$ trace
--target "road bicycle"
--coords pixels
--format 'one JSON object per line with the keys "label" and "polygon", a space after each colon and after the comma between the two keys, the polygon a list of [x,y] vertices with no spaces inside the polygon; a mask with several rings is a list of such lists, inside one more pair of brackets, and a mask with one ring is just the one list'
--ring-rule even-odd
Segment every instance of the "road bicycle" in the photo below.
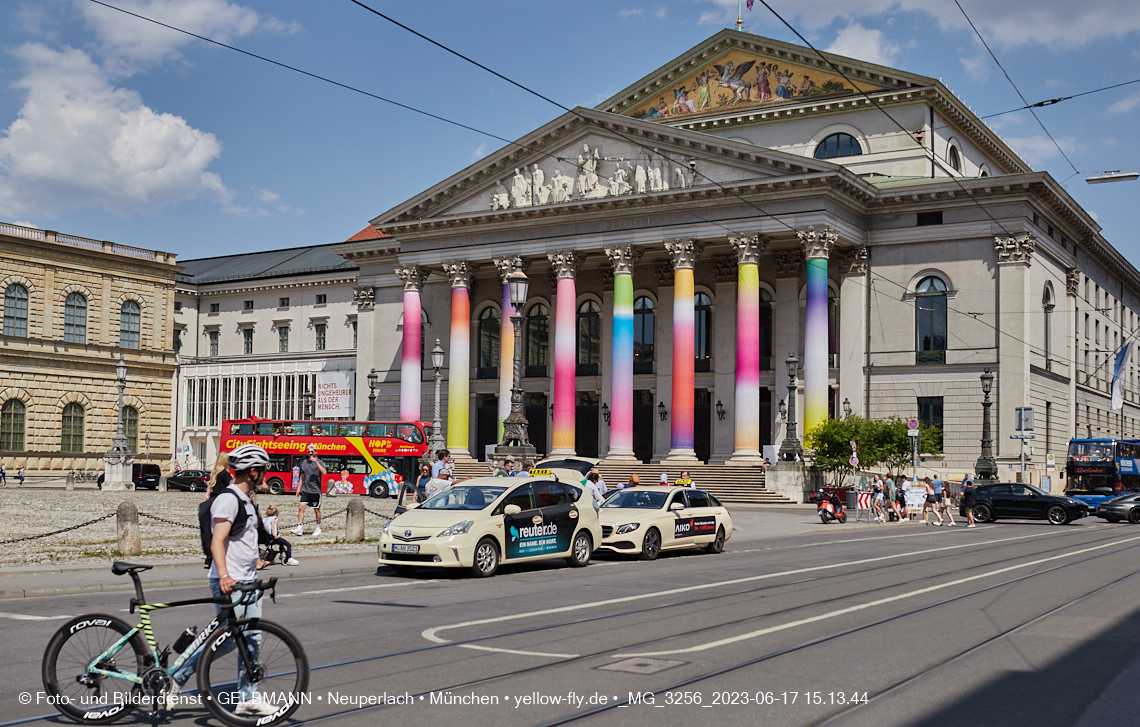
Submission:
{"label": "road bicycle", "polygon": [[[76,617],[62,626],[50,640],[42,661],[42,680],[50,702],[65,716],[84,725],[106,724],[116,721],[140,706],[150,707],[152,719],[176,706],[204,704],[212,715],[229,727],[263,727],[289,718],[305,698],[309,677],[309,662],[298,640],[283,626],[261,618],[236,619],[235,607],[254,603],[266,590],[274,601],[277,578],[234,586],[235,598],[224,596],[147,605],[138,573],[152,566],[115,562],[111,571],[116,575],[128,574],[133,579],[136,596],[130,600],[130,613],[138,609],[140,623],[134,626],[110,614],[89,614]],[[150,620],[151,610],[212,603],[220,607],[218,615],[199,632],[187,628],[174,644],[175,659],[171,664],[172,646],[159,649]],[[180,693],[172,676],[199,650],[196,694]]]}

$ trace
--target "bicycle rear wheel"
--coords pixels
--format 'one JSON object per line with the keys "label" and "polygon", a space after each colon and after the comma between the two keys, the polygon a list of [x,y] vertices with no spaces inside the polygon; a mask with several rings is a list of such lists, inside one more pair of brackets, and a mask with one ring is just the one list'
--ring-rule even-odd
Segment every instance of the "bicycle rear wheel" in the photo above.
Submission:
{"label": "bicycle rear wheel", "polygon": [[59,629],[50,641],[43,658],[41,670],[45,690],[61,714],[81,724],[106,724],[121,718],[134,709],[131,697],[137,686],[127,678],[90,673],[89,667],[94,664],[96,668],[110,672],[125,672],[134,675],[142,674],[146,648],[141,637],[137,633],[112,652],[112,647],[133,630],[129,624],[113,616],[102,614],[91,614],[74,618]]}
{"label": "bicycle rear wheel", "polygon": [[208,709],[217,719],[232,727],[262,727],[290,717],[300,704],[301,696],[308,689],[309,669],[307,657],[297,639],[281,625],[262,619],[249,619],[222,626],[206,640],[198,666],[198,687]]}

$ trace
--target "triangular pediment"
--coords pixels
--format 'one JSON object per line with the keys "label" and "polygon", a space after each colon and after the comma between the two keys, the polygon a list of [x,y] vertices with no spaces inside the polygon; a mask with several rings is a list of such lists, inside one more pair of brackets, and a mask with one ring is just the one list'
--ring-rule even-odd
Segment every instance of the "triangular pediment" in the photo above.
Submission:
{"label": "triangular pediment", "polygon": [[811,49],[732,30],[724,30],[595,107],[608,112],[659,123],[666,123],[753,109],[770,108],[880,91],[934,84],[932,79],[832,54],[818,54]]}
{"label": "triangular pediment", "polygon": [[776,151],[740,142],[586,109],[578,108],[371,221],[377,227],[421,219],[489,213],[508,213],[558,205],[577,205],[618,198],[635,198],[675,192],[682,189],[713,189],[750,180],[818,172],[832,173],[841,169],[832,163]]}

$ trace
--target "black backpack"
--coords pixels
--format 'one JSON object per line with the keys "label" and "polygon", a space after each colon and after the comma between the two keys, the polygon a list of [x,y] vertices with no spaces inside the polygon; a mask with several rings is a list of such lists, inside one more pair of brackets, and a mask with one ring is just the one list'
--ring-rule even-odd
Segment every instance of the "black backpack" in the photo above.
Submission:
{"label": "black backpack", "polygon": [[[246,526],[249,516],[239,496],[227,487],[215,487],[211,492],[211,496],[199,505],[198,516],[201,544],[206,566],[210,566],[212,562],[212,555],[211,551],[213,519],[211,515],[211,510],[216,498],[228,493],[239,500],[239,505],[237,513],[231,527],[231,533],[236,534],[243,531]],[[260,526],[260,515],[255,505],[259,538],[261,544],[263,530]]]}

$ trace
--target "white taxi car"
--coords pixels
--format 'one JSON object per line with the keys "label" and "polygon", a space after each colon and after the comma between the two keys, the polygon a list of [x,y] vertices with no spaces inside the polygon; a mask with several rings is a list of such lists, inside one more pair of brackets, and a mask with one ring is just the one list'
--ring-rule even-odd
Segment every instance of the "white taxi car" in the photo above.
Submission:
{"label": "white taxi car", "polygon": [[602,532],[590,493],[576,482],[564,482],[553,474],[519,477],[483,477],[466,480],[418,505],[413,502],[384,528],[380,542],[380,564],[390,566],[399,574],[406,575],[418,568],[466,568],[482,578],[494,575],[501,563],[512,563],[564,557],[571,566],[585,567],[602,538]]}
{"label": "white taxi car", "polygon": [[702,547],[709,553],[720,553],[732,532],[732,521],[727,509],[712,495],[701,490],[679,487],[646,486],[619,490],[608,495],[599,512],[602,534],[600,547],[618,553],[636,554],[643,560],[655,560],[661,551]]}

